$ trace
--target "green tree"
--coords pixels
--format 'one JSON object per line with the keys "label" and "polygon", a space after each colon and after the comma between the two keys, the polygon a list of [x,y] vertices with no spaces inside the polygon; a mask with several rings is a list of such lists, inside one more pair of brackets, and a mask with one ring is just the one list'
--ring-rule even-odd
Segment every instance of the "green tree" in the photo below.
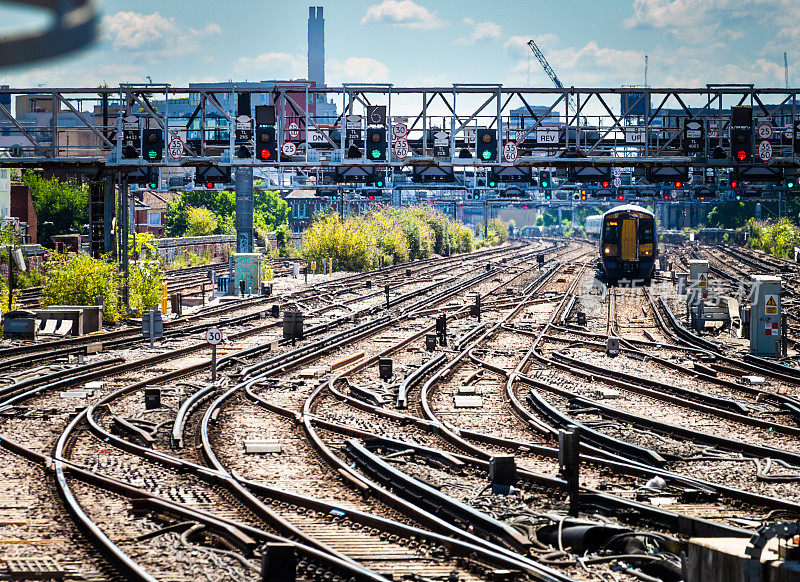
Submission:
{"label": "green tree", "polygon": [[52,247],[51,236],[79,232],[85,232],[88,210],[88,192],[86,187],[80,186],[74,181],[62,182],[55,178],[45,179],[31,170],[24,174],[23,180],[30,190],[33,204],[37,214],[39,242]]}
{"label": "green tree", "polygon": [[259,222],[265,230],[273,230],[277,227],[288,222],[289,207],[285,200],[279,197],[279,191],[274,191],[254,190],[254,223]]}
{"label": "green tree", "polygon": [[286,223],[278,227],[275,232],[276,236],[276,243],[279,256],[287,256],[288,252],[288,245],[292,232]]}
{"label": "green tree", "polygon": [[166,226],[169,236],[179,237],[186,235],[189,224],[189,208],[204,208],[213,213],[217,221],[213,234],[233,234],[233,218],[235,210],[235,193],[228,191],[188,191],[182,193],[180,197],[167,204]]}
{"label": "green tree", "polygon": [[187,221],[186,236],[207,236],[212,234],[216,231],[218,224],[218,220],[215,214],[210,210],[206,208],[201,208],[189,207],[187,210]]}

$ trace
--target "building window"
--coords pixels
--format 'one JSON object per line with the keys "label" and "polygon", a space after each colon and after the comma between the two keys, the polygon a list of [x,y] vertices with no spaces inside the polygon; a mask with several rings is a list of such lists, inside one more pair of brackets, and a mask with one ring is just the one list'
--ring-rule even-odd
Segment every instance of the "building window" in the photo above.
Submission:
{"label": "building window", "polygon": [[156,227],[161,226],[161,212],[148,212],[148,226],[154,226]]}
{"label": "building window", "polygon": [[293,217],[299,219],[304,218],[308,218],[309,204],[307,203],[295,203],[292,209]]}

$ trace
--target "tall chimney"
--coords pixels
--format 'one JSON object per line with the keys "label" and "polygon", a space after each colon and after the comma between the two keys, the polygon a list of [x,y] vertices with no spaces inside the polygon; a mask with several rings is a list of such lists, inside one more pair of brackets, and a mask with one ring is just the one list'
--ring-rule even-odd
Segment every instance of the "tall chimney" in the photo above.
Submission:
{"label": "tall chimney", "polygon": [[308,80],[315,82],[317,86],[325,86],[324,57],[324,28],[323,7],[309,7],[308,32]]}

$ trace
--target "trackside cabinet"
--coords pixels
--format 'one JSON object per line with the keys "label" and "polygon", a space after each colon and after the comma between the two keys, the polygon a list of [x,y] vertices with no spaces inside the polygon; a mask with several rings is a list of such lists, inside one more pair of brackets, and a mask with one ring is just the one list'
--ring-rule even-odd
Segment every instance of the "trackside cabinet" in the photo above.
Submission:
{"label": "trackside cabinet", "polygon": [[776,356],[780,354],[781,326],[781,281],[779,277],[764,275],[752,275],[751,279],[752,287],[752,297],[750,319],[750,352],[757,355],[768,356]]}
{"label": "trackside cabinet", "polygon": [[238,296],[241,295],[241,282],[244,281],[244,295],[255,294],[260,293],[261,287],[261,265],[262,255],[258,253],[235,253],[231,255],[232,269],[233,273],[229,287],[229,294]]}

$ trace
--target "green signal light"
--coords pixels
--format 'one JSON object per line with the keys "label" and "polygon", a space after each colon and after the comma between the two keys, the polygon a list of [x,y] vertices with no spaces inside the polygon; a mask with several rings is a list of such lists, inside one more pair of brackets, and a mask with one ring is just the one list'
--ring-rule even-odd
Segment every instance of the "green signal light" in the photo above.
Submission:
{"label": "green signal light", "polygon": [[791,189],[794,188],[795,185],[793,181],[789,180],[791,181],[787,182],[787,188]]}
{"label": "green signal light", "polygon": [[483,160],[487,160],[491,159],[492,155],[491,151],[487,149],[483,149],[481,153],[481,157]]}
{"label": "green signal light", "polygon": [[372,149],[370,153],[373,159],[377,159],[381,157],[381,151],[378,149]]}
{"label": "green signal light", "polygon": [[738,193],[736,196],[736,200],[738,201],[741,200],[741,197]]}
{"label": "green signal light", "polygon": [[378,180],[376,183],[376,185],[377,187],[382,188],[383,186],[384,185],[382,180]]}
{"label": "green signal light", "polygon": [[149,185],[150,189],[155,189],[157,188],[157,184],[155,183],[150,183]]}
{"label": "green signal light", "polygon": [[494,187],[496,186],[496,182],[492,181],[489,182],[489,187],[495,188]]}
{"label": "green signal light", "polygon": [[147,154],[148,158],[149,159],[153,160],[157,158],[157,154],[158,155],[156,150],[148,150]]}

